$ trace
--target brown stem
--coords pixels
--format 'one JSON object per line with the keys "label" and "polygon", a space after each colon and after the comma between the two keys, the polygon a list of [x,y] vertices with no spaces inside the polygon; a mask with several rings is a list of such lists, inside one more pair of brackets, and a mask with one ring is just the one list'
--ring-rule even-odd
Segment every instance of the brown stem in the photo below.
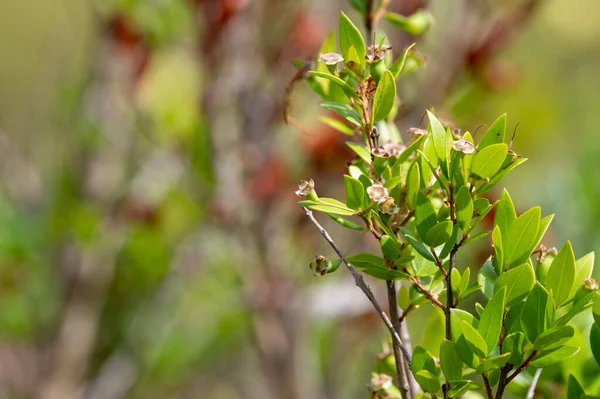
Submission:
{"label": "brown stem", "polygon": [[498,387],[496,394],[495,399],[501,399],[504,393],[505,388],[508,383],[506,379],[507,375],[510,370],[511,366],[512,367],[509,363],[501,368]]}
{"label": "brown stem", "polygon": [[492,389],[487,376],[484,372],[482,375],[482,376],[485,386],[486,392],[488,399],[493,399],[493,394]]}
{"label": "brown stem", "polygon": [[533,350],[529,357],[509,376],[508,377],[506,381],[507,384],[513,380],[517,375],[528,367],[530,363],[538,353],[538,351],[537,350]]}
{"label": "brown stem", "polygon": [[403,343],[397,331],[379,303],[370,288],[366,283],[361,275],[352,264],[347,261],[344,255],[326,230],[322,227],[308,208],[304,207],[303,208],[306,214],[309,219],[337,254],[348,269],[352,275],[355,283],[367,297],[390,332],[394,341],[400,348],[408,364],[410,364],[410,355]]}
{"label": "brown stem", "polygon": [[411,302],[406,309],[403,312],[401,316],[400,314],[399,321],[400,326],[404,321],[409,313],[413,310],[414,310],[414,306]]}
{"label": "brown stem", "polygon": [[442,304],[439,300],[436,295],[429,291],[422,285],[418,279],[413,276],[409,276],[411,284],[417,288],[422,294],[430,300],[433,304],[437,306],[441,309],[445,311],[447,307]]}
{"label": "brown stem", "polygon": [[[399,346],[394,343],[393,349],[397,373],[398,382],[402,397],[408,399],[412,398],[410,386],[406,367],[404,367],[406,362]],[[397,302],[397,295],[395,281],[389,279],[386,283],[390,316],[394,327],[396,331],[400,331],[401,324],[400,326]]]}

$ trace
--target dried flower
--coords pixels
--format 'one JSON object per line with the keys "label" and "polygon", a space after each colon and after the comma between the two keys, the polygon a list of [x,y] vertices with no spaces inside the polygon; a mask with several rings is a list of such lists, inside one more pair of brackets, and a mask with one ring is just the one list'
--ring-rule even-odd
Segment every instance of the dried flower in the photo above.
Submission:
{"label": "dried flower", "polygon": [[476,150],[475,146],[469,141],[465,139],[460,139],[453,142],[453,150],[461,152],[465,154],[473,154]]}
{"label": "dried flower", "polygon": [[369,385],[369,389],[373,392],[389,389],[392,385],[393,380],[391,376],[384,374],[375,374],[371,379]]}
{"label": "dried flower", "polygon": [[373,154],[379,157],[384,157],[397,156],[401,154],[406,148],[404,144],[388,142],[378,147],[373,150]]}
{"label": "dried flower", "polygon": [[399,208],[395,203],[395,199],[391,197],[387,197],[384,201],[380,203],[380,208],[382,212],[386,214],[391,215],[398,213],[400,209]]}
{"label": "dried flower", "polygon": [[344,61],[344,60],[343,56],[337,53],[331,52],[329,53],[321,53],[319,58],[318,61],[321,62],[325,63],[327,65],[335,65],[339,63]]}
{"label": "dried flower", "polygon": [[392,46],[385,44],[383,44],[379,46],[369,46],[367,49],[366,60],[369,62],[375,62],[380,60],[384,58],[385,56],[385,52],[391,50]]}
{"label": "dried flower", "polygon": [[584,288],[591,291],[595,291],[598,290],[600,286],[597,281],[593,278],[585,278],[583,282],[583,287],[586,287]]}
{"label": "dried flower", "polygon": [[306,197],[310,192],[314,190],[315,184],[314,186],[314,182],[311,178],[309,181],[303,180],[299,181],[298,187],[299,189],[295,191],[295,194],[299,196],[300,197]]}
{"label": "dried flower", "polygon": [[375,202],[381,203],[387,199],[389,195],[389,191],[382,185],[376,183],[367,188],[367,192],[370,198]]}
{"label": "dried flower", "polygon": [[408,130],[408,133],[415,136],[420,136],[425,135],[428,133],[427,130],[413,127]]}

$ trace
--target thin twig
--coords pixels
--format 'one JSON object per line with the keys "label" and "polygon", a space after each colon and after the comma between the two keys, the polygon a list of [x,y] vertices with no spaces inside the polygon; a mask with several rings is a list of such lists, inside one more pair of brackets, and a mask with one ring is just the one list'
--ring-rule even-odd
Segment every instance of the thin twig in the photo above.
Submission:
{"label": "thin twig", "polygon": [[[412,399],[412,393],[411,391],[406,367],[403,366],[407,363],[403,360],[403,355],[398,345],[393,345],[393,348],[398,380],[400,390],[403,398]],[[401,332],[400,327],[397,300],[397,293],[395,283],[392,279],[386,282],[390,315],[393,326],[397,332]]]}
{"label": "thin twig", "polygon": [[493,399],[493,394],[492,389],[487,376],[484,372],[482,375],[482,376],[485,386],[486,392],[488,399]]}
{"label": "thin twig", "polygon": [[526,360],[509,376],[508,376],[506,380],[506,384],[507,384],[513,380],[517,375],[528,367],[530,363],[533,359],[538,353],[537,349],[532,351],[532,352]]}
{"label": "thin twig", "polygon": [[418,279],[413,276],[410,276],[410,281],[412,285],[416,288],[427,298],[435,305],[439,307],[441,309],[445,311],[447,307],[443,305],[439,300],[436,295],[429,291],[422,285]]}
{"label": "thin twig", "polygon": [[541,374],[543,370],[543,369],[539,368],[541,369],[537,369],[534,375],[530,386],[527,393],[526,399],[533,399],[534,397],[536,387]]}
{"label": "thin twig", "polygon": [[360,288],[369,300],[390,332],[394,341],[400,348],[408,364],[410,364],[411,358],[408,351],[405,347],[398,333],[391,322],[389,318],[375,297],[373,293],[360,274],[353,265],[349,263],[337,245],[326,230],[322,227],[308,208],[304,207],[303,208],[306,214],[309,219],[317,228],[321,234],[337,254],[348,269],[352,275],[356,286]]}

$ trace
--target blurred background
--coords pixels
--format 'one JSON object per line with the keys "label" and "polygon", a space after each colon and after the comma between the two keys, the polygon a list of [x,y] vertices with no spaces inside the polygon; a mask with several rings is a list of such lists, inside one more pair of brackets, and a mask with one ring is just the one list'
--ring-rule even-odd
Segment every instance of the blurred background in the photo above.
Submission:
{"label": "blurred background", "polygon": [[[321,195],[343,197],[340,176],[352,154],[344,148],[345,138],[317,120],[319,99],[300,84],[295,84],[289,110],[304,130],[283,124],[284,90],[296,73],[291,61],[316,58],[321,42],[337,26],[339,9],[345,9],[359,26],[358,14],[343,0],[0,0],[0,398],[85,399],[150,398],[363,398],[387,333],[345,271],[315,279],[307,266],[315,254],[333,255],[295,201],[296,181],[312,177]],[[428,64],[399,83],[403,106],[396,120],[402,131],[418,125],[424,110],[430,107],[464,131],[491,124],[501,113],[508,112],[509,133],[520,123],[512,148],[530,159],[504,182],[520,212],[541,203],[544,214],[558,213],[544,243],[551,247],[571,238],[577,258],[600,247],[600,135],[600,23],[600,3],[594,0],[392,0],[388,9],[407,15],[424,6],[431,10],[436,24],[418,40],[381,23],[398,53],[414,40]],[[344,251],[374,245],[373,241],[323,222]],[[419,344],[432,308],[423,305],[410,327],[414,344]],[[568,371],[583,379],[600,371],[596,365]],[[470,261],[477,265],[489,255],[488,247],[477,249]],[[428,331],[443,331],[434,314]],[[566,371],[558,370],[555,380],[560,383]]]}

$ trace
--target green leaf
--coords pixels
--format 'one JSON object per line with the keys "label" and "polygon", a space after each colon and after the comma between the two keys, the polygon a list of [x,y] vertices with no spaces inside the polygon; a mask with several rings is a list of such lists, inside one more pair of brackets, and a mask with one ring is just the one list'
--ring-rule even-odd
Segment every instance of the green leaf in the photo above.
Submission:
{"label": "green leaf", "polygon": [[534,284],[535,279],[533,270],[531,266],[527,264],[511,269],[500,276],[498,278],[494,288],[494,293],[498,292],[504,287],[506,287],[506,307],[513,306],[527,296]]}
{"label": "green leaf", "polygon": [[377,122],[385,119],[393,108],[396,98],[396,86],[394,77],[391,72],[386,70],[378,83],[373,102],[373,122]]}
{"label": "green leaf", "polygon": [[471,236],[465,240],[463,245],[466,245],[470,243],[474,242],[482,238],[484,238],[488,236],[491,232],[492,231],[483,231]]}
{"label": "green leaf", "polygon": [[345,189],[346,203],[349,208],[357,210],[363,208],[366,204],[365,193],[365,189],[360,181],[348,175],[344,175],[344,183]]}
{"label": "green leaf", "polygon": [[410,34],[416,36],[423,34],[428,30],[432,22],[432,17],[430,13],[426,11],[420,10],[407,17],[403,15],[392,12],[387,12],[383,15],[390,23]]}
{"label": "green leaf", "polygon": [[366,163],[371,165],[371,155],[366,145],[353,142],[346,142],[346,146],[347,145]]}
{"label": "green leaf", "polygon": [[575,355],[580,351],[580,347],[570,346],[563,346],[558,348],[544,351],[540,352],[536,357],[531,363],[532,366],[536,368],[544,368],[549,366],[553,364],[561,362]]}
{"label": "green leaf", "polygon": [[335,215],[327,213],[327,215],[337,223],[346,228],[354,230],[361,231],[366,230],[364,227],[349,220]]}
{"label": "green leaf", "polygon": [[534,342],[534,349],[539,350],[547,350],[555,348],[564,345],[568,341],[574,336],[574,330],[572,326],[564,326],[554,327],[540,334],[538,338]]}
{"label": "green leaf", "polygon": [[457,293],[457,297],[461,299],[464,299],[464,295],[466,292],[469,286],[470,278],[470,268],[466,268],[463,273],[463,274],[461,278],[460,284],[458,287]]}
{"label": "green leaf", "polygon": [[591,292],[582,298],[577,301],[569,310],[566,314],[557,320],[556,319],[555,325],[559,326],[566,325],[573,317],[592,306],[593,301],[596,294],[595,292]]}
{"label": "green leaf", "polygon": [[429,111],[427,111],[429,122],[429,129],[431,136],[433,140],[433,144],[437,157],[441,162],[441,163],[445,162],[446,158],[447,149],[446,148],[446,130],[438,119]]}
{"label": "green leaf", "polygon": [[566,242],[556,256],[553,261],[548,272],[545,283],[546,288],[551,291],[555,302],[557,306],[560,306],[569,299],[569,295],[573,287],[575,279],[575,259],[572,247],[570,241],[566,241]]}
{"label": "green leaf", "polygon": [[492,263],[497,274],[502,274],[504,270],[503,263],[504,265],[504,251],[503,236],[501,232],[500,228],[497,224],[493,229],[492,236],[492,243],[494,250],[494,254],[492,259]]}
{"label": "green leaf", "polygon": [[345,59],[347,59],[351,45],[355,47],[358,57],[361,62],[361,69],[365,70],[366,60],[366,46],[363,37],[358,29],[346,15],[342,12],[340,16],[339,27],[339,40],[340,50]]}
{"label": "green leaf", "polygon": [[359,270],[378,279],[387,280],[401,280],[408,279],[408,275],[404,273],[385,266],[382,258],[368,253],[358,253],[360,254],[351,255],[345,259]]}
{"label": "green leaf", "polygon": [[600,295],[599,293],[595,293],[592,308],[592,312],[594,320],[595,321],[596,325],[600,326]]}
{"label": "green leaf", "polygon": [[502,235],[504,241],[503,242],[504,246],[506,246],[506,240],[508,237],[510,227],[517,218],[517,217],[514,205],[508,191],[503,190],[502,194],[495,211],[494,220],[494,225],[497,225]]}
{"label": "green leaf", "polygon": [[571,374],[568,379],[567,386],[567,388],[566,399],[581,399],[581,397],[586,394],[585,393],[583,389],[579,383],[573,375]]}
{"label": "green leaf", "polygon": [[502,289],[497,292],[489,301],[485,307],[481,316],[478,330],[485,342],[488,349],[487,355],[496,347],[502,327],[502,323],[504,312],[504,308],[506,289]]}
{"label": "green leaf", "polygon": [[436,374],[436,367],[435,362],[433,358],[429,352],[424,348],[420,346],[416,346],[413,352],[412,359],[410,367],[413,375],[422,370],[426,370],[435,375]]}
{"label": "green leaf", "polygon": [[584,279],[591,277],[593,269],[595,258],[595,252],[591,252],[578,259],[575,263],[576,272],[574,285],[569,296],[569,297],[573,297],[579,286],[583,283]]}
{"label": "green leaf", "polygon": [[352,136],[355,134],[355,131],[351,128],[346,125],[342,122],[336,119],[325,116],[320,116],[319,119],[320,121],[333,128],[344,134],[346,134]]}
{"label": "green leaf", "polygon": [[471,174],[475,175],[483,179],[490,177],[502,166],[508,150],[508,146],[503,143],[501,144],[497,144],[491,145],[477,152],[473,159],[471,167]]}
{"label": "green leaf", "polygon": [[[316,202],[308,200],[298,201],[300,205],[313,210],[328,213],[340,215],[346,215],[350,216],[355,214],[355,211],[348,208],[344,204],[340,202],[341,206],[324,203],[325,202]],[[320,198],[321,201],[324,199]]]}
{"label": "green leaf", "polygon": [[417,162],[414,162],[409,170],[408,175],[406,182],[406,202],[409,209],[414,210],[416,206],[418,193],[420,190],[420,185],[421,181],[420,172],[419,166]]}
{"label": "green leaf", "polygon": [[348,51],[348,54],[344,62],[347,68],[353,73],[356,80],[361,81],[363,77],[364,69],[359,56],[355,47],[351,46]]}
{"label": "green leaf", "polygon": [[427,196],[419,191],[417,198],[417,201],[415,215],[416,228],[419,236],[425,240],[425,238],[430,230],[436,225],[437,221],[435,210],[431,202]]}
{"label": "green leaf", "polygon": [[440,390],[440,383],[438,377],[426,370],[421,370],[414,375],[416,380],[424,391],[427,392],[434,393]]}
{"label": "green leaf", "polygon": [[478,145],[478,149],[481,150],[491,145],[496,144],[503,143],[505,138],[506,122],[506,114],[503,114],[494,122],[486,132]]}
{"label": "green leaf", "polygon": [[362,120],[358,112],[354,109],[348,104],[336,102],[329,101],[325,101],[320,103],[321,107],[331,111],[335,112],[353,124],[359,127],[362,125]]}
{"label": "green leaf", "polygon": [[456,196],[455,202],[456,210],[456,217],[458,222],[460,226],[463,230],[467,230],[469,228],[473,214],[474,209],[473,202],[471,195],[468,188],[466,186],[462,186],[459,190]]}
{"label": "green leaf", "polygon": [[492,177],[489,182],[476,189],[476,194],[481,194],[486,192],[491,189],[509,173],[518,166],[527,161],[527,158],[516,158],[513,162],[506,166]]}
{"label": "green leaf", "polygon": [[473,353],[480,358],[485,358],[488,352],[488,349],[485,341],[476,329],[467,322],[465,321],[461,321],[461,326],[463,335]]}
{"label": "green leaf", "polygon": [[358,98],[356,91],[346,82],[340,78],[328,72],[312,71],[307,72],[311,75],[329,80],[341,88],[346,95],[351,98]]}
{"label": "green leaf", "polygon": [[443,340],[440,346],[440,365],[447,382],[448,381],[460,380],[462,377],[462,373],[463,363],[457,353],[452,342],[447,340]]}
{"label": "green leaf", "polygon": [[597,364],[600,366],[600,327],[596,324],[592,324],[590,332],[590,345],[593,356]]}
{"label": "green leaf", "polygon": [[407,56],[412,48],[416,45],[416,43],[412,43],[407,49],[405,49],[403,53],[388,69],[394,76],[397,80],[398,77],[401,73],[406,61],[407,57]]}
{"label": "green leaf", "polygon": [[523,332],[516,332],[514,333],[508,334],[504,340],[503,349],[503,353],[511,353],[509,360],[510,363],[515,364],[520,364],[522,360],[523,356],[523,345],[525,338]]}
{"label": "green leaf", "polygon": [[436,247],[443,244],[451,237],[453,229],[453,223],[448,220],[437,224],[430,229],[427,233],[424,242],[431,247]]}
{"label": "green leaf", "polygon": [[500,369],[509,359],[512,353],[505,353],[503,354],[487,358],[477,367],[476,372],[477,374],[486,373],[491,370]]}
{"label": "green leaf", "polygon": [[494,286],[496,282],[498,277],[493,267],[490,258],[484,264],[481,269],[478,275],[478,282],[481,287],[481,290],[485,297],[491,299],[494,292]]}
{"label": "green leaf", "polygon": [[[531,247],[531,251],[538,247],[543,237],[554,217],[554,215],[549,215],[541,219],[538,230],[536,238],[532,246]],[[526,252],[526,253],[512,263],[518,265],[527,262],[531,255],[530,252]]]}
{"label": "green leaf", "polygon": [[414,249],[422,256],[433,263],[435,259],[428,248],[417,238],[415,234],[405,227],[400,227],[400,230],[405,238]]}
{"label": "green leaf", "polygon": [[391,237],[387,235],[383,235],[379,240],[381,249],[383,254],[386,259],[390,260],[394,260],[398,258],[398,253],[400,246],[398,242]]}
{"label": "green leaf", "polygon": [[480,388],[475,384],[474,384],[469,380],[461,380],[457,381],[452,381],[451,388],[448,392],[448,396],[451,398],[459,398],[470,390]]}
{"label": "green leaf", "polygon": [[546,329],[546,305],[549,295],[543,286],[538,283],[536,283],[526,300],[523,310],[521,321],[523,331],[530,342],[535,342],[538,337]]}
{"label": "green leaf", "polygon": [[534,207],[525,212],[513,222],[508,231],[508,237],[506,237],[506,248],[504,248],[504,264],[510,266],[515,264],[515,261],[523,256],[529,256],[534,249],[540,221],[541,211],[541,207]]}

